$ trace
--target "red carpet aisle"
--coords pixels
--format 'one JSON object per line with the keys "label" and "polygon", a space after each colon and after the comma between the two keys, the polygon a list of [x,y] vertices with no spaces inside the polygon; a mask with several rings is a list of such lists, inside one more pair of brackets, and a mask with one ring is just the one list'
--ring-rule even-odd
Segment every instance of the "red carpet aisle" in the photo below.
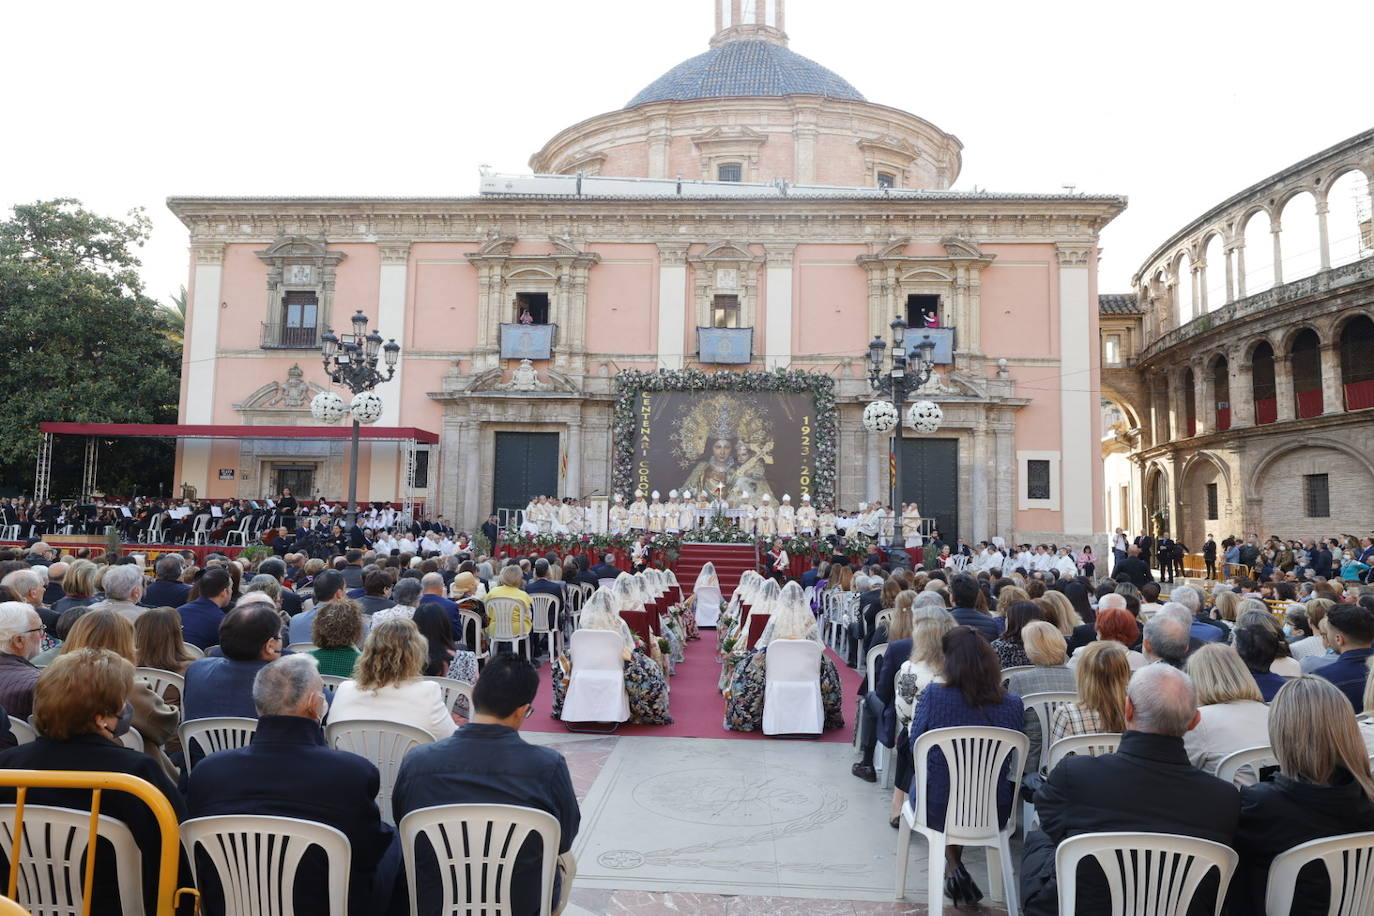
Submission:
{"label": "red carpet aisle", "polygon": [[[764,739],[763,731],[747,732],[728,731],[723,728],[724,700],[717,688],[721,667],[715,656],[715,632],[703,630],[703,639],[687,643],[685,660],[677,665],[675,674],[670,680],[670,710],[675,722],[667,726],[624,725],[614,734],[628,736]],[[816,741],[848,743],[852,741],[853,714],[860,675],[827,647],[826,653],[835,664],[843,684],[845,728],[824,732]],[[523,729],[534,732],[566,732],[564,725],[550,715],[551,693],[548,683],[549,665],[541,667],[541,686],[533,714]]]}

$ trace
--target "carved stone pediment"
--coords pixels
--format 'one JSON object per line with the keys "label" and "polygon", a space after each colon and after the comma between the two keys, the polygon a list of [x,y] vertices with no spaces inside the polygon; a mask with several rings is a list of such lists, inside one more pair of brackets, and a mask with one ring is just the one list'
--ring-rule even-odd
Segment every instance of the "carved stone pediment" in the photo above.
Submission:
{"label": "carved stone pediment", "polygon": [[985,255],[974,241],[956,236],[948,236],[941,239],[941,243],[950,258],[970,258],[991,260],[994,256]]}
{"label": "carved stone pediment", "polygon": [[701,253],[688,256],[690,262],[703,263],[730,262],[755,263],[761,261],[760,257],[750,252],[747,245],[729,240],[722,240],[710,244]]}
{"label": "carved stone pediment", "polygon": [[299,365],[293,365],[288,371],[286,380],[270,382],[260,387],[241,402],[233,405],[234,409],[243,412],[263,410],[297,410],[308,411],[311,399],[317,394],[326,390],[323,386],[305,380],[303,371]]}
{"label": "carved stone pediment", "polygon": [[488,257],[495,256],[502,257],[509,256],[514,246],[518,241],[515,236],[507,235],[493,234],[485,240],[476,253],[477,256]]}
{"label": "carved stone pediment", "polygon": [[500,368],[491,369],[474,377],[465,390],[470,393],[493,392],[550,392],[577,393],[580,389],[570,376],[551,368],[545,368],[541,374],[529,359],[520,361],[507,378],[505,370]]}
{"label": "carved stone pediment", "polygon": [[343,252],[329,251],[323,239],[314,239],[302,236],[286,236],[275,242],[266,249],[255,253],[259,258],[269,263],[278,263],[289,260],[293,261],[322,259],[334,264],[346,257]]}
{"label": "carved stone pediment", "polygon": [[733,151],[759,147],[767,142],[768,135],[746,126],[717,126],[691,138],[695,146],[703,152],[727,149]]}
{"label": "carved stone pediment", "polygon": [[872,156],[876,155],[880,158],[908,163],[917,157],[918,151],[909,141],[890,135],[886,135],[876,138],[862,138],[855,142],[865,154]]}

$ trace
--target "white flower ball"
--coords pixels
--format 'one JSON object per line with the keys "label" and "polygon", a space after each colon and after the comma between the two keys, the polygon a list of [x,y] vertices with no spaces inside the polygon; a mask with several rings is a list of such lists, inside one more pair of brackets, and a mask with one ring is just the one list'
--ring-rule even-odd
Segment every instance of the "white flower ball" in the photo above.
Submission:
{"label": "white flower ball", "polygon": [[863,415],[863,424],[866,429],[876,432],[888,432],[896,427],[898,420],[898,413],[896,408],[891,402],[879,400],[866,405]]}
{"label": "white flower ball", "polygon": [[311,401],[310,408],[312,415],[316,420],[327,423],[335,423],[343,417],[346,409],[344,402],[340,396],[331,391],[325,391],[316,395]]}
{"label": "white flower ball", "polygon": [[943,419],[943,412],[937,404],[928,400],[921,400],[914,403],[909,409],[907,415],[907,421],[909,425],[921,433],[932,433],[938,429]]}
{"label": "white flower ball", "polygon": [[379,395],[372,391],[363,391],[354,396],[351,403],[351,409],[354,419],[363,424],[369,424],[374,423],[381,417],[383,409],[383,402]]}

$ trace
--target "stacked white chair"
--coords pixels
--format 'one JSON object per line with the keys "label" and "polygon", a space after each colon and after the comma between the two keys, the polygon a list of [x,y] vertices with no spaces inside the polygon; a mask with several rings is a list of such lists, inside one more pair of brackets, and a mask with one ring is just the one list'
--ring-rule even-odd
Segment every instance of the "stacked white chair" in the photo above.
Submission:
{"label": "stacked white chair", "polygon": [[1060,913],[1075,913],[1077,905],[1077,871],[1082,859],[1092,857],[1103,870],[1111,898],[1111,909],[1101,916],[1173,916],[1187,913],[1200,884],[1215,869],[1219,876],[1215,913],[1221,914],[1227,889],[1238,860],[1237,853],[1225,845],[1199,838],[1158,833],[1107,832],[1083,834],[1063,840],[1056,849],[1056,873]]}
{"label": "stacked white chair", "polygon": [[572,635],[571,651],[574,661],[573,670],[560,718],[566,722],[588,722],[621,723],[627,721],[630,715],[628,696],[624,683],[623,640],[619,633],[603,630],[579,630]]}
{"label": "stacked white chair", "polygon": [[408,812],[401,820],[399,828],[412,916],[418,912],[417,889],[418,842],[423,837],[437,861],[437,873],[441,880],[442,893],[437,912],[501,916],[509,913],[516,854],[532,833],[539,836],[541,852],[539,897],[539,916],[549,916],[561,832],[557,819],[547,812],[522,806],[458,804],[427,807]]}
{"label": "stacked white chair", "polygon": [[455,714],[471,719],[473,685],[453,678],[434,676],[428,676],[423,679],[436,683],[440,688],[443,700],[451,715]]}
{"label": "stacked white chair", "polygon": [[764,735],[799,734],[822,734],[824,714],[820,688],[821,646],[811,639],[774,639],[767,647],[762,725]]}
{"label": "stacked white chair", "polygon": [[[913,747],[916,787],[929,785],[928,767],[930,751],[939,749],[948,765],[949,789],[944,823],[939,829],[928,826],[927,792],[920,788],[904,805],[898,831],[896,899],[904,898],[911,834],[914,829],[928,841],[928,916],[942,916],[945,851],[946,845],[981,846],[987,849],[990,894],[995,899],[1004,896],[1009,916],[1019,914],[1019,896],[1013,875],[1010,838],[1016,827],[1016,810],[1029,740],[1022,731],[976,726],[934,729],[921,735]],[[1001,770],[1006,763],[1013,790],[1011,813],[1005,827],[999,826],[997,796]]]}
{"label": "stacked white chair", "polygon": [[351,847],[346,836],[336,828],[316,822],[282,817],[254,815],[225,815],[191,819],[181,824],[181,838],[198,885],[204,887],[201,865],[207,863],[213,869],[224,891],[225,916],[294,916],[293,894],[301,860],[312,847],[319,847],[326,854],[328,901],[312,901],[312,912],[330,916],[346,916]]}
{"label": "stacked white chair", "polygon": [[[16,900],[31,912],[47,914],[79,914],[83,912],[84,869],[85,852],[94,845],[90,841],[91,815],[89,811],[25,804],[23,808],[23,833],[19,845],[21,862],[16,889]],[[120,820],[100,814],[96,835],[113,849],[121,909],[124,916],[135,916],[144,912],[141,851],[128,827]],[[15,853],[15,824],[18,805],[0,805],[0,851],[12,863]]]}

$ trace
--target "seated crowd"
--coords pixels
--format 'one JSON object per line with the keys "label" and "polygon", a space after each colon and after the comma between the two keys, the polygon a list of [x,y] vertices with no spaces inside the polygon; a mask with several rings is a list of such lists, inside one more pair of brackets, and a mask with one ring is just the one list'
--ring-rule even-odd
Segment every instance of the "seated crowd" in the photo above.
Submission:
{"label": "seated crowd", "polygon": [[[1020,796],[1034,807],[1019,874],[1023,913],[1057,913],[1055,849],[1067,837],[1096,832],[1153,832],[1205,838],[1232,847],[1241,858],[1223,904],[1233,914],[1263,913],[1268,866],[1278,854],[1308,840],[1374,830],[1374,723],[1356,716],[1373,712],[1374,596],[1320,580],[1276,609],[1238,583],[1206,590],[1178,584],[1162,597],[1158,585],[1070,576],[919,571],[870,565],[855,575],[847,568],[821,568],[818,587],[852,596],[859,644],[850,657],[876,648],[871,692],[864,683],[859,730],[862,757],[853,775],[876,782],[875,745],[889,747],[895,787],[889,817],[893,828],[912,815],[914,793],[924,791],[930,826],[942,827],[950,784],[944,756],[932,750],[925,786],[916,785],[913,748],[923,733],[953,726],[991,726],[1025,733],[1029,739]],[[946,847],[944,894],[955,904],[975,903],[984,895],[963,864],[961,847]],[[1062,757],[1051,770],[1041,749],[1082,734],[1109,737],[1116,753]],[[1327,913],[1330,890],[1320,868],[1303,870],[1293,913]],[[1079,871],[1078,913],[1110,912],[1105,880],[1096,866]],[[1218,767],[1231,753],[1268,746],[1277,765],[1260,762],[1218,779]],[[1011,817],[1012,782],[1004,768],[998,798],[1001,823]],[[1202,894],[1216,899],[1215,875]],[[1049,694],[1074,700],[1040,701]]]}
{"label": "seated crowd", "polygon": [[[294,554],[248,562],[213,556],[199,569],[178,553],[158,558],[150,581],[132,558],[60,556],[42,543],[0,557],[0,744],[0,768],[123,772],[140,776],[165,795],[179,819],[235,814],[273,815],[330,824],[350,840],[349,913],[358,914],[438,909],[443,887],[438,849],[421,847],[415,888],[407,886],[395,827],[408,813],[441,804],[516,804],[550,812],[561,828],[554,911],[567,901],[580,813],[562,755],[518,737],[539,689],[538,657],[547,655],[554,715],[564,706],[577,660],[563,634],[610,632],[619,638],[631,722],[669,724],[666,658],[679,651],[689,629],[645,640],[633,624],[655,602],[657,576],[558,556],[494,563],[484,557],[382,556],[355,548],[329,563]],[[929,825],[940,826],[949,807],[950,766],[937,751],[925,761],[926,785],[916,785],[915,743],[927,732],[958,726],[992,726],[1028,736],[1019,794],[1035,808],[1020,865],[1020,894],[1027,914],[1057,912],[1054,848],[1066,838],[1096,831],[1149,831],[1214,839],[1241,854],[1225,903],[1234,914],[1261,912],[1269,865],[1278,853],[1311,839],[1374,829],[1374,726],[1355,717],[1374,710],[1374,598],[1330,579],[1274,588],[1271,604],[1247,581],[1203,589],[1091,578],[1050,569],[1028,574],[820,563],[799,584],[748,574],[722,611],[719,636],[735,649],[723,678],[727,728],[759,728],[768,648],[778,640],[825,645],[828,608],[841,607],[851,666],[872,658],[862,695],[856,777],[876,782],[876,745],[887,747],[895,782],[888,822],[900,829],[920,791]],[[407,753],[390,787],[369,759],[330,748],[325,726],[378,720],[413,727],[433,739]],[[250,745],[212,753],[180,744],[178,724],[228,715],[257,721]],[[145,903],[155,891],[160,831],[144,805],[113,792],[102,810],[126,822],[143,852]],[[539,911],[539,849],[532,839],[519,849],[513,902],[518,914]],[[957,905],[983,898],[957,844],[946,847],[944,892]],[[1085,734],[1120,738],[1113,754],[1069,756],[1049,767],[1054,742]],[[843,724],[836,661],[822,653],[819,680],[826,728]],[[1214,775],[1228,754],[1267,744],[1277,765],[1248,767],[1226,782]],[[1304,872],[1295,912],[1326,912],[1330,891],[1319,872]],[[120,912],[118,879],[110,862],[96,866],[95,912]],[[1090,869],[1079,874],[1080,913],[1105,912],[1104,880]],[[308,858],[295,891],[300,902],[326,895],[324,862]],[[88,809],[88,792],[33,789],[28,802]],[[469,684],[472,705],[461,726],[444,684]],[[154,690],[139,667],[181,674],[184,686]],[[1014,785],[1004,770],[997,795],[999,819],[1011,819]],[[576,622],[568,616],[570,585],[590,590]],[[541,593],[557,597],[558,618],[540,622]],[[204,879],[199,887],[212,906],[223,889]],[[11,717],[38,734],[23,744]],[[1066,698],[1052,705],[1036,704],[1043,693]],[[133,728],[142,751],[121,741]],[[487,652],[494,638],[511,651]]]}

